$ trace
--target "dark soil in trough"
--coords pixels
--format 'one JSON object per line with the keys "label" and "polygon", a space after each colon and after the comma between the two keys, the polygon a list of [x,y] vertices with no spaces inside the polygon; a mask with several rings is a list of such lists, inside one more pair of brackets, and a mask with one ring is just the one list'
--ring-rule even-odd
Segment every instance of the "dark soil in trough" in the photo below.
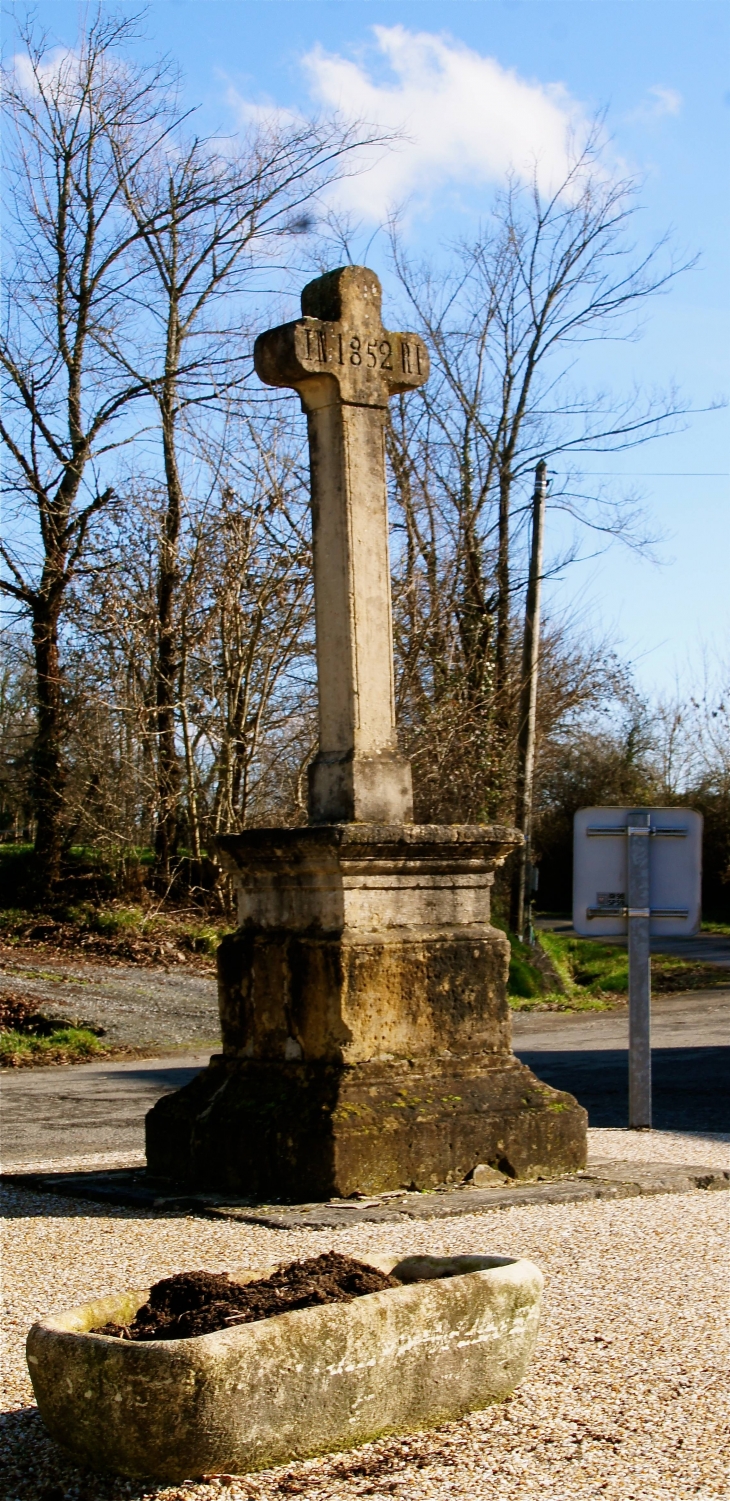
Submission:
{"label": "dark soil in trough", "polygon": [[162,1280],[151,1288],[149,1301],[139,1309],[129,1326],[109,1323],[91,1332],[140,1341],[177,1339],[201,1335],[270,1317],[277,1314],[332,1302],[346,1302],[363,1295],[400,1286],[396,1279],[352,1258],[329,1251],[317,1257],[283,1266],[268,1278],[246,1284],[232,1283],[226,1273],[218,1274],[202,1271],[185,1272]]}

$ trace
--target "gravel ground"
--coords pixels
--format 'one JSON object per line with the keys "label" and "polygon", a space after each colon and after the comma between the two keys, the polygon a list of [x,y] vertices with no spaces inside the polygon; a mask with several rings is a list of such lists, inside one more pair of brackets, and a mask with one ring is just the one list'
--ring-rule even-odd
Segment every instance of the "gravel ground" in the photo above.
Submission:
{"label": "gravel ground", "polygon": [[[679,1501],[730,1496],[730,1404],[726,1377],[730,1350],[724,1321],[730,1284],[727,1255],[730,1195],[714,1193],[562,1206],[535,1206],[402,1226],[362,1225],[338,1232],[277,1232],[248,1225],[107,1209],[9,1188],[7,1192],[6,1288],[7,1320],[2,1447],[7,1501],[120,1501],[126,1497],[185,1501],[266,1501],[301,1493],[316,1501],[347,1501],[356,1497],[452,1498],[456,1501],[574,1501]],[[492,1251],[531,1257],[548,1277],[542,1334],[528,1377],[508,1402],[425,1434],[375,1442],[352,1452],[243,1478],[219,1477],[204,1483],[147,1486],[79,1471],[46,1436],[32,1401],[23,1355],[23,1339],[33,1319],[88,1297],[197,1266],[229,1271],[317,1253],[330,1247],[364,1257],[376,1253]],[[600,1130],[590,1132],[593,1156],[728,1165],[728,1138]],[[85,1160],[85,1166],[122,1165],[117,1153]]]}
{"label": "gravel ground", "polygon": [[79,963],[50,958],[25,951],[5,949],[0,952],[0,977],[2,987],[39,1002],[45,1009],[104,1029],[104,1044],[156,1050],[163,1044],[172,1052],[191,1044],[217,1046],[220,1032],[215,973],[195,973],[134,965]]}

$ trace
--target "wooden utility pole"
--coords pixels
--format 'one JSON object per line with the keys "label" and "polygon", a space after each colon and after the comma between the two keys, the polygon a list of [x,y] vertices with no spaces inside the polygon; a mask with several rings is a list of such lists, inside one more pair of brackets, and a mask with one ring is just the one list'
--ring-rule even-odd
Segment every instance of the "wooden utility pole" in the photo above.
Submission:
{"label": "wooden utility pole", "polygon": [[512,926],[518,937],[524,938],[526,898],[528,879],[532,872],[531,859],[531,838],[536,709],[539,661],[540,605],[545,504],[547,492],[547,464],[542,460],[536,465],[532,512],[531,550],[526,601],[517,751],[517,776],[515,822],[525,838],[519,854],[519,864],[513,896]]}

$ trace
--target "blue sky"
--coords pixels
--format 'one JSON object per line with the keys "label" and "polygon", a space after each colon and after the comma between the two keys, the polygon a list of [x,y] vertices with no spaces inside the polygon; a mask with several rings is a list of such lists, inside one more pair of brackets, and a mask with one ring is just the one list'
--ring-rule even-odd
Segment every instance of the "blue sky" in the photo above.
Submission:
{"label": "blue sky", "polygon": [[[561,127],[605,108],[614,159],[644,177],[640,234],[644,245],[671,227],[681,250],[701,253],[700,265],[655,306],[643,341],[600,351],[600,373],[619,391],[636,381],[653,387],[674,378],[697,408],[730,391],[728,291],[730,82],[730,5],[695,0],[399,0],[153,0],[140,55],[168,52],[181,64],[187,101],[200,107],[200,129],[235,130],[257,107],[308,110],[339,106],[406,130],[409,141],[351,184],[349,207],[360,215],[367,240],[393,199],[408,198],[408,232],[413,249],[436,251],[443,238],[471,232],[509,164],[539,152],[548,173],[559,166]],[[663,533],[657,564],[614,545],[604,556],[574,566],[548,590],[552,608],[578,609],[587,627],[614,628],[644,690],[670,692],[676,672],[685,682],[706,649],[730,656],[730,424],[727,411],[693,417],[688,430],[628,455],[589,459],[585,467],[633,477],[643,492],[652,531]],[[80,8],[63,0],[42,0],[35,11],[64,44],[73,44]],[[367,257],[374,269],[384,272],[385,241],[376,232]],[[552,542],[559,545],[561,522],[554,517]],[[8,51],[13,29],[5,19],[5,46]]]}

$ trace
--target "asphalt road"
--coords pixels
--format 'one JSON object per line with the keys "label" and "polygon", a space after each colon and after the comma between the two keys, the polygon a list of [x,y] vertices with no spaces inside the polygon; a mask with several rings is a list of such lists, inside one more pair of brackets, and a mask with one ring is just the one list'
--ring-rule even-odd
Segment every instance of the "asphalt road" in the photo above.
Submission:
{"label": "asphalt road", "polygon": [[[660,1130],[730,1132],[730,988],[656,998],[652,1004],[652,1051],[653,1125]],[[628,1013],[624,1011],[574,1014],[546,1013],[518,1014],[513,1018],[513,1044],[515,1052],[547,1083],[574,1094],[588,1111],[591,1127],[622,1127],[627,1125],[628,1073]]]}
{"label": "asphalt road", "polygon": [[5,1169],[24,1162],[47,1161],[98,1153],[144,1152],[144,1116],[160,1096],[185,1085],[208,1061],[209,1051],[179,1057],[116,1063],[97,1063],[26,1070],[3,1074],[0,1091],[0,1152]]}
{"label": "asphalt road", "polygon": [[[520,1053],[524,1050],[542,1052],[558,1048],[569,1051],[626,1049],[628,1042],[628,1009],[623,1007],[606,1012],[515,1012],[512,1018],[513,1047]],[[669,1049],[697,1046],[721,1048],[730,1044],[730,987],[720,989],[700,990],[652,998],[652,1041],[655,1048]]]}
{"label": "asphalt road", "polygon": [[[145,1111],[163,1094],[183,1086],[207,1061],[208,1051],[196,1051],[184,1056],[115,1064],[103,1063],[22,1071],[4,1075],[0,1095],[3,1163],[7,1166],[99,1153],[143,1152]],[[656,999],[653,1007],[654,1123],[657,1128],[696,1131],[730,1131],[730,988]],[[625,1010],[602,1013],[518,1013],[513,1017],[514,1050],[545,1081],[573,1093],[587,1107],[591,1126],[625,1126],[627,1122],[627,1016]]]}

